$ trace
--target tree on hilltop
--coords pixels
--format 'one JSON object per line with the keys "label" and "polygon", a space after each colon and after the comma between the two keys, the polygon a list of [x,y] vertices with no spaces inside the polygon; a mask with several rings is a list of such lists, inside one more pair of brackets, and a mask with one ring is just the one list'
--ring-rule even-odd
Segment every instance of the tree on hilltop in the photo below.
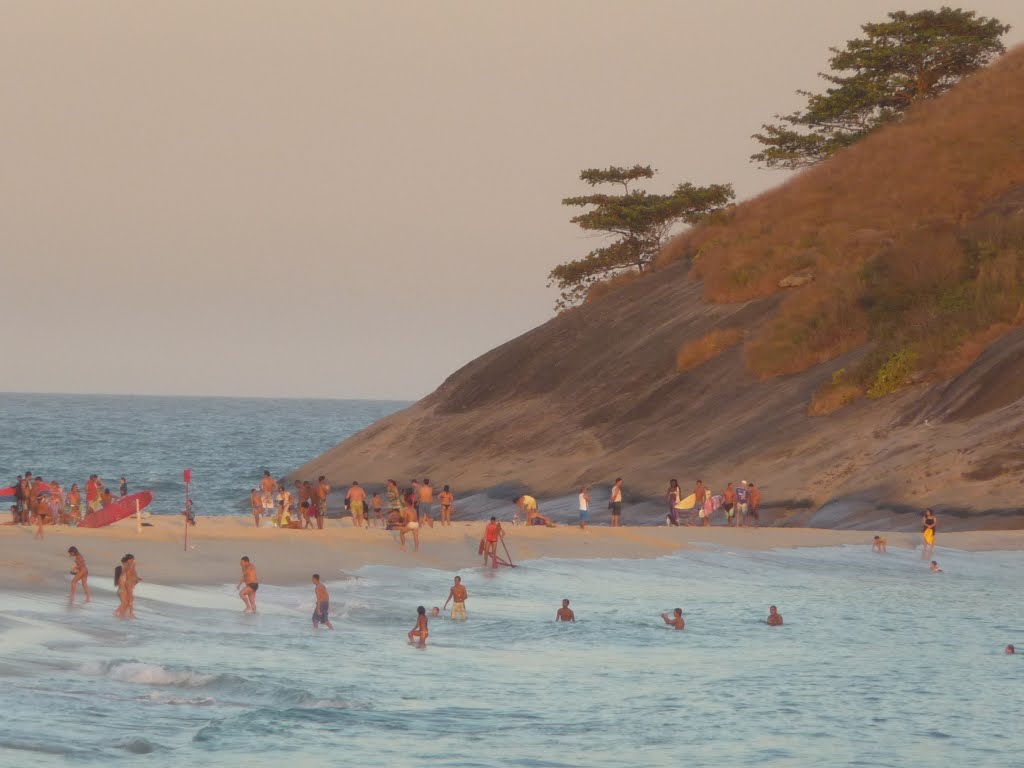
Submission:
{"label": "tree on hilltop", "polygon": [[967,75],[983,67],[1006,50],[999,38],[1011,28],[995,19],[977,17],[975,12],[943,7],[939,11],[889,12],[887,22],[863,24],[864,37],[848,41],[844,49],[831,48],[830,72],[818,74],[832,85],[822,94],[797,91],[808,99],[805,109],[785,116],[775,115],[779,123],[762,125],[762,133],[752,135],[764,148],[750,159],[770,168],[798,169],[811,165],[856,142],[883,125],[898,120],[914,102],[942,95]]}
{"label": "tree on hilltop", "polygon": [[582,303],[593,284],[619,273],[635,269],[642,273],[648,269],[674,225],[680,222],[694,223],[726,205],[735,197],[731,185],[721,183],[700,188],[688,183],[678,185],[672,193],[666,195],[652,194],[630,187],[637,180],[652,178],[656,172],[649,166],[635,165],[629,168],[611,166],[605,169],[585,169],[580,174],[580,179],[591,186],[610,184],[622,186],[623,194],[595,194],[564,198],[563,205],[590,209],[570,219],[582,229],[615,239],[609,244],[594,250],[584,257],[558,265],[549,274],[548,286],[556,285],[560,292],[555,308],[560,311]]}

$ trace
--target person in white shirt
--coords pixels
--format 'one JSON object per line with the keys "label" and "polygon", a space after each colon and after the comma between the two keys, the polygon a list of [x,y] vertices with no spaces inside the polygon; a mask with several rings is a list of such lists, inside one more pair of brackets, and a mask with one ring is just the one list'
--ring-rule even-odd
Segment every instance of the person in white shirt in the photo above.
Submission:
{"label": "person in white shirt", "polygon": [[579,528],[584,529],[589,520],[588,516],[590,499],[587,486],[582,486],[579,493]]}

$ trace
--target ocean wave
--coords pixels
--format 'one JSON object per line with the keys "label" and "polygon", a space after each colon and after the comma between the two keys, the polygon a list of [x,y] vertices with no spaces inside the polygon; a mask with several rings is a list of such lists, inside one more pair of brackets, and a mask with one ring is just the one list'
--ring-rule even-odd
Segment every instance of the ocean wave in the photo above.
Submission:
{"label": "ocean wave", "polygon": [[80,670],[83,674],[93,676],[104,676],[116,681],[149,685],[187,687],[191,688],[206,686],[216,680],[218,676],[185,669],[170,669],[157,664],[141,662],[113,662],[91,661],[83,664]]}

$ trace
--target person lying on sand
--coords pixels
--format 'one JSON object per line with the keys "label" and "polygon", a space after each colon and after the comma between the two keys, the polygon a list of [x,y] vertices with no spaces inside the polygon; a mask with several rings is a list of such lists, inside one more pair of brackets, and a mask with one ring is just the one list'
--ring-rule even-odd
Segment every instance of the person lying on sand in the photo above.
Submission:
{"label": "person lying on sand", "polygon": [[779,614],[776,606],[772,605],[769,609],[769,615],[766,620],[766,624],[770,626],[783,626],[783,618],[781,614]]}
{"label": "person lying on sand", "polygon": [[683,630],[685,627],[685,622],[682,616],[682,612],[681,608],[675,608],[672,615],[666,613],[662,613],[661,616],[666,624],[673,627],[676,630]]}
{"label": "person lying on sand", "polygon": [[880,536],[876,535],[873,539],[873,551],[882,554],[887,553],[887,546],[886,539]]}
{"label": "person lying on sand", "polygon": [[574,612],[569,607],[570,600],[566,599],[562,599],[562,607],[556,611],[556,622],[575,622]]}

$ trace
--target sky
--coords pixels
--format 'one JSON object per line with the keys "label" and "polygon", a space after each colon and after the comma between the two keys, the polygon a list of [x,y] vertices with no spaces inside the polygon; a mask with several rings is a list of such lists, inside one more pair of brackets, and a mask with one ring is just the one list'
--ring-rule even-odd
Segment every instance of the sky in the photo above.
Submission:
{"label": "sky", "polygon": [[[562,197],[587,193],[580,169],[648,163],[660,171],[647,189],[666,193],[679,183],[732,183],[740,200],[784,181],[786,173],[759,169],[749,161],[760,124],[803,105],[796,89],[820,90],[829,51],[890,10],[938,7],[871,0],[647,0],[373,1],[151,0],[92,1],[4,0],[0,5],[0,278],[3,282],[0,391],[418,399],[471,359],[551,318],[555,293],[546,286],[549,269],[601,244],[571,224]],[[1013,25],[1006,47],[1024,40],[1024,2],[981,0],[970,8]]]}

